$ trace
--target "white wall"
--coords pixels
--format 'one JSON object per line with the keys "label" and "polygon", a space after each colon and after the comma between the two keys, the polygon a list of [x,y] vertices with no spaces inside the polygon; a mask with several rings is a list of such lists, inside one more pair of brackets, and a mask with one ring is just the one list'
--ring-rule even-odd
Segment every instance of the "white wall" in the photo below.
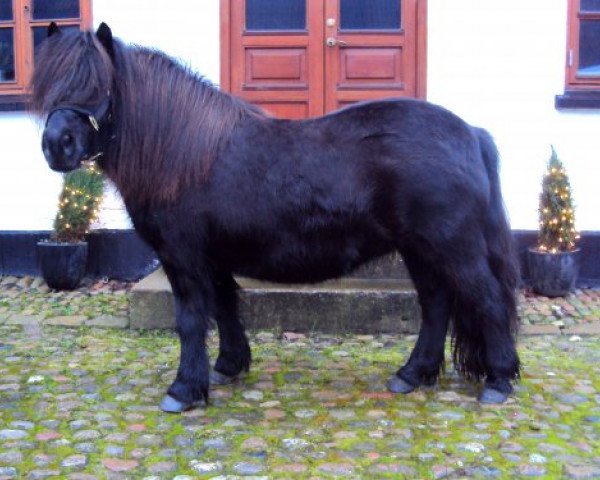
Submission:
{"label": "white wall", "polygon": [[103,20],[112,28],[113,35],[127,42],[147,46],[153,46],[177,58],[194,68],[215,83],[219,81],[220,33],[219,0],[93,0],[93,16],[96,27]]}
{"label": "white wall", "polygon": [[558,111],[554,108],[554,97],[564,92],[564,66],[566,51],[566,1],[560,0],[429,0],[428,35],[428,99],[449,108],[469,122],[488,129],[496,139],[501,153],[503,190],[513,229],[533,229],[537,227],[537,205],[542,173],[550,154],[550,144],[554,144],[569,173],[576,207],[576,223],[579,230],[600,230],[600,195],[598,184],[600,177],[600,112]]}
{"label": "white wall", "polygon": [[0,113],[0,230],[25,230],[50,229],[55,212],[62,179],[61,175],[53,172],[48,168],[41,152],[40,127],[27,113]]}
{"label": "white wall", "polygon": [[[550,153],[550,143],[555,145],[569,172],[575,199],[577,227],[582,230],[600,230],[600,193],[597,184],[600,177],[600,112],[558,111],[554,108],[554,96],[563,92],[566,31],[566,2],[562,0],[428,0],[428,100],[448,107],[472,124],[487,128],[495,137],[501,153],[503,189],[513,228],[532,229],[537,228],[537,199],[544,167]],[[115,35],[126,41],[156,47],[183,60],[215,82],[219,81],[219,2],[215,0],[94,0],[94,23],[107,22]],[[0,113],[0,230],[50,229],[60,186],[60,176],[49,171],[40,152],[39,130],[26,114]],[[101,225],[110,228],[125,228],[129,225],[114,195],[108,194],[101,215]]]}
{"label": "white wall", "polygon": [[[156,47],[177,58],[194,68],[215,83],[219,82],[219,2],[215,0],[179,0],[175,1],[157,0],[93,0],[93,18],[96,26],[103,21],[109,24],[115,36],[127,42]],[[0,113],[0,230],[51,230],[62,182],[61,175],[50,170],[47,166],[40,148],[42,130],[37,120],[26,113]],[[109,228],[130,228],[130,223],[120,201],[113,188],[109,185],[96,227]]]}

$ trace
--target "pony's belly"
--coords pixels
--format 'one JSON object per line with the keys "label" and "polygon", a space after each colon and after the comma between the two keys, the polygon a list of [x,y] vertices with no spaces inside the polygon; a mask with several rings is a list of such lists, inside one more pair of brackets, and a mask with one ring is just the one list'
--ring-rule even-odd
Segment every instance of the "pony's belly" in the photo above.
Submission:
{"label": "pony's belly", "polygon": [[287,284],[316,283],[341,277],[353,269],[337,268],[327,268],[305,265],[288,268],[260,265],[255,268],[249,267],[239,269],[236,273],[240,275],[262,281]]}
{"label": "pony's belly", "polygon": [[234,273],[259,280],[280,283],[315,283],[337,278],[347,275],[360,266],[367,262],[392,251],[387,249],[375,249],[367,251],[347,250],[339,250],[324,252],[314,252],[310,254],[295,254],[288,252],[284,255],[279,255],[274,252],[266,255],[259,261],[237,266]]}

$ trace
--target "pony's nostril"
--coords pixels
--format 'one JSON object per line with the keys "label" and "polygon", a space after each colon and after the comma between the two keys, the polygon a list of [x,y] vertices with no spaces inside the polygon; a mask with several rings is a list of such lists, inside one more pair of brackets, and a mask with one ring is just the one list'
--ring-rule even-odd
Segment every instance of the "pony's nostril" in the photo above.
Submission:
{"label": "pony's nostril", "polygon": [[64,133],[66,134],[63,134],[60,141],[63,148],[67,148],[72,147],[74,140],[73,136],[69,133]]}

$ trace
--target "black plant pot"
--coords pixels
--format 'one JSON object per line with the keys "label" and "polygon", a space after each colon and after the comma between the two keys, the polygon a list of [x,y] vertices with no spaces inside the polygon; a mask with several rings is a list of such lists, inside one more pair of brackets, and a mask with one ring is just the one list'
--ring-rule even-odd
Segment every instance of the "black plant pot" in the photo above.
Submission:
{"label": "black plant pot", "polygon": [[569,252],[550,253],[544,252],[540,252],[534,248],[528,248],[528,264],[533,290],[539,294],[550,297],[565,296],[574,289],[578,276],[579,268],[578,257],[579,249]]}
{"label": "black plant pot", "polygon": [[62,243],[41,241],[37,245],[38,259],[42,275],[49,287],[60,290],[72,290],[78,287],[85,273],[86,269],[88,249],[88,245],[86,242],[72,243]]}

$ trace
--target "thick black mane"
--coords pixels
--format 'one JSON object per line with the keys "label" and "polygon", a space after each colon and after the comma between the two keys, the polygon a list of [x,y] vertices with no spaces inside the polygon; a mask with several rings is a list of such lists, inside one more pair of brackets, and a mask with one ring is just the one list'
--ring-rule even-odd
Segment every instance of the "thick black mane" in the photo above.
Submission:
{"label": "thick black mane", "polygon": [[[240,120],[250,115],[257,115],[257,111],[244,102],[221,92],[208,81],[170,57],[158,51],[139,47],[128,47],[117,43],[116,56],[116,68],[119,73],[116,78],[117,109],[115,113],[117,138],[116,147],[108,158],[106,168],[114,173],[117,185],[129,185],[132,177],[137,177],[140,184],[130,193],[143,202],[145,191],[153,195],[147,198],[148,202],[172,201],[186,188],[204,184],[221,146],[227,142],[230,134]],[[161,185],[157,192],[156,185]]]}
{"label": "thick black mane", "polygon": [[124,198],[134,197],[141,204],[150,203],[157,204],[173,201],[186,188],[204,183],[221,146],[227,142],[230,133],[241,119],[250,116],[259,117],[263,115],[258,109],[241,100],[219,91],[212,83],[171,57],[157,50],[136,46],[129,46],[115,39],[113,46],[113,59],[109,57],[94,35],[88,32],[65,32],[50,38],[41,46],[32,83],[32,109],[42,115],[61,104],[88,106],[99,104],[109,91],[112,102],[115,137],[100,162],[107,175],[114,181]]}

